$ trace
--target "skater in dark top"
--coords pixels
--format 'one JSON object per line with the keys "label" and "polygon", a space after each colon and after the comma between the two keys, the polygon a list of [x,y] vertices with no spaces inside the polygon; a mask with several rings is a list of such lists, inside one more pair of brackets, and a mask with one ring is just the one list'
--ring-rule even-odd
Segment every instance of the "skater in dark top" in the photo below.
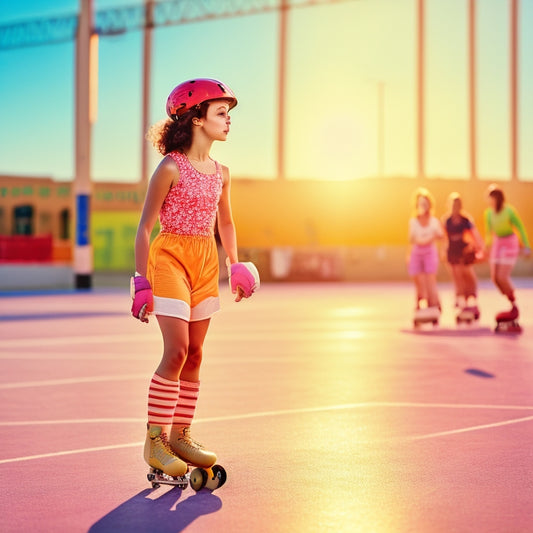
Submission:
{"label": "skater in dark top", "polygon": [[[510,276],[520,252],[520,239],[523,247],[523,254],[529,256],[531,252],[529,241],[525,228],[515,208],[505,202],[504,191],[496,185],[491,185],[488,190],[488,200],[489,206],[485,212],[485,240],[488,251],[490,247],[490,258],[491,278],[501,293],[507,297],[511,305],[511,310],[497,314],[496,322],[511,322],[515,323],[519,316],[519,311],[516,304],[515,291]],[[520,327],[516,324],[517,329]]]}
{"label": "skater in dark top", "polygon": [[458,321],[463,317],[470,316],[476,321],[479,317],[479,310],[477,302],[477,280],[473,265],[477,257],[481,259],[483,248],[483,241],[470,215],[463,210],[462,199],[458,193],[452,193],[448,201],[450,212],[444,218],[443,223],[448,241],[447,254],[447,259],[454,280],[457,313]]}

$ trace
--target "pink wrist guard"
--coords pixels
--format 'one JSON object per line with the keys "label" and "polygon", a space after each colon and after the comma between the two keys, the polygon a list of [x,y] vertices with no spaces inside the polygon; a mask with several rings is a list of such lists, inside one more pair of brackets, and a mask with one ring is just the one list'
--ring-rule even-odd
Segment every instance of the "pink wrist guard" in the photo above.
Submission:
{"label": "pink wrist guard", "polygon": [[133,300],[131,311],[133,316],[143,321],[148,321],[147,317],[153,310],[153,293],[149,282],[144,276],[135,276],[131,278],[130,287],[131,296]]}
{"label": "pink wrist guard", "polygon": [[242,290],[244,297],[248,298],[260,287],[260,278],[257,269],[253,263],[249,262],[229,264],[227,261],[228,267],[229,281],[231,290],[234,294],[237,292],[238,288]]}

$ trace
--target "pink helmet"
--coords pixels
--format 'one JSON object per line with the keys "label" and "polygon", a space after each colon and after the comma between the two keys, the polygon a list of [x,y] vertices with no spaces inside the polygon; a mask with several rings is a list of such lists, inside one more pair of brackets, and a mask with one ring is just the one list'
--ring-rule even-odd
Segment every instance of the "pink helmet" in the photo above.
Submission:
{"label": "pink helmet", "polygon": [[175,87],[170,94],[167,100],[166,111],[169,117],[176,120],[187,111],[197,105],[208,100],[219,99],[228,99],[230,102],[230,110],[237,105],[237,100],[233,92],[228,86],[217,80],[205,78],[200,78],[184,82]]}

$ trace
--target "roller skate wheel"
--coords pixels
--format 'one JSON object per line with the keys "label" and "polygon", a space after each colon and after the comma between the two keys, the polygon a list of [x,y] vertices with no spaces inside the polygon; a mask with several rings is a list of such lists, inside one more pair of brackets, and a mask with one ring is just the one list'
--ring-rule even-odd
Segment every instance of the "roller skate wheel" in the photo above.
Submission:
{"label": "roller skate wheel", "polygon": [[156,482],[152,482],[152,488],[154,489],[158,489],[160,486],[160,484]]}
{"label": "roller skate wheel", "polygon": [[227,474],[225,469],[220,465],[217,464],[212,467],[212,470],[214,474],[218,479],[219,480],[217,489],[218,488],[222,487],[225,483],[227,479]]}
{"label": "roller skate wheel", "polygon": [[208,473],[206,470],[199,468],[195,468],[190,475],[190,484],[193,489],[197,492],[203,488],[206,484],[208,480]]}
{"label": "roller skate wheel", "polygon": [[222,466],[218,465],[214,465],[214,466],[207,470],[208,475],[208,479],[205,487],[211,491],[215,490],[220,487],[225,483],[226,479],[226,471]]}

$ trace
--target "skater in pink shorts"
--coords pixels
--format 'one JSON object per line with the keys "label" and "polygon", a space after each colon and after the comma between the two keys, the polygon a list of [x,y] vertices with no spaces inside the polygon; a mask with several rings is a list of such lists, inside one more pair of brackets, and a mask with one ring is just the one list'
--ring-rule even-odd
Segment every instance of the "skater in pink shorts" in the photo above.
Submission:
{"label": "skater in pink shorts", "polygon": [[491,185],[488,190],[488,202],[489,206],[484,213],[485,223],[485,243],[490,252],[489,258],[491,273],[491,278],[501,293],[507,297],[511,305],[511,309],[496,316],[497,323],[516,321],[520,315],[516,304],[515,291],[510,276],[520,252],[520,243],[517,232],[520,236],[524,255],[529,256],[531,251],[527,234],[523,224],[515,208],[505,202],[505,197],[502,189],[495,185]]}
{"label": "skater in pink shorts", "polygon": [[409,221],[409,240],[411,248],[408,266],[408,271],[414,280],[416,291],[416,310],[430,308],[438,318],[440,311],[440,305],[436,281],[439,259],[436,241],[443,238],[444,232],[440,221],[433,215],[434,201],[428,189],[420,188],[415,191],[414,199],[415,207],[415,214]]}

